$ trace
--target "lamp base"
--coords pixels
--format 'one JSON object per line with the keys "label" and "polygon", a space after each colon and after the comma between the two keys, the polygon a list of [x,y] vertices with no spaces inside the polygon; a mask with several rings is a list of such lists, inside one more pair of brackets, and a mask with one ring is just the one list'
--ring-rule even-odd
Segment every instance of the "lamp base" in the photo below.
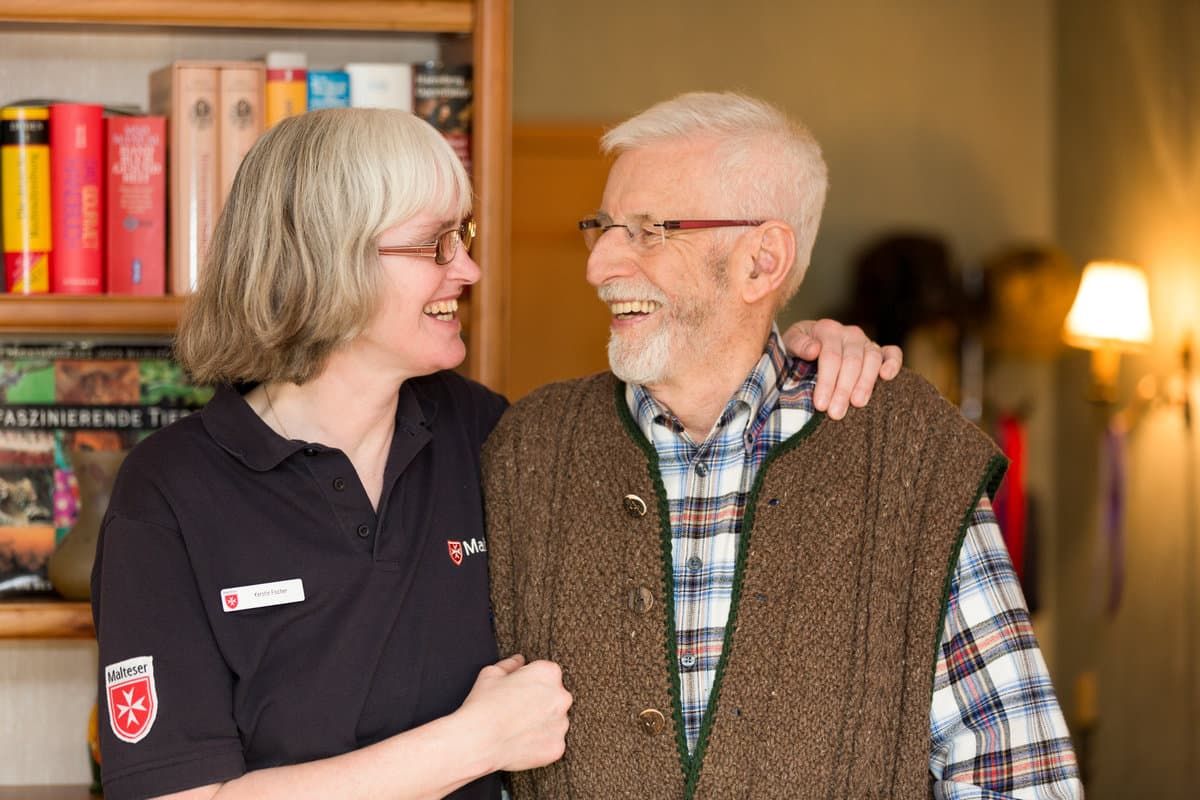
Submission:
{"label": "lamp base", "polygon": [[1101,346],[1091,351],[1091,367],[1092,385],[1089,399],[1094,402],[1111,405],[1117,402],[1117,382],[1120,360],[1120,352],[1114,347]]}

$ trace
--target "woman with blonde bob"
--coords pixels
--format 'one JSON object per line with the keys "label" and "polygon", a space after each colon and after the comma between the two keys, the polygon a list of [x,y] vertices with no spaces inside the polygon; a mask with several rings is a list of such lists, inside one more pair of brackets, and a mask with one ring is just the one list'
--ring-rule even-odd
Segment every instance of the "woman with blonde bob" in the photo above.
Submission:
{"label": "woman with blonde bob", "polygon": [[504,398],[452,371],[466,357],[457,314],[459,296],[481,273],[468,253],[474,236],[469,179],[457,157],[436,130],[407,112],[339,108],[286,119],[267,132],[245,157],[214,233],[196,293],[185,308],[176,343],[178,358],[196,380],[217,386],[207,407],[146,439],[125,460],[103,525],[93,576],[94,613],[99,641],[104,789],[108,800],[157,796],[180,798],[499,798],[498,773],[543,766],[562,756],[570,701],[557,665],[497,655],[489,615],[479,464],[480,447],[506,407]]}

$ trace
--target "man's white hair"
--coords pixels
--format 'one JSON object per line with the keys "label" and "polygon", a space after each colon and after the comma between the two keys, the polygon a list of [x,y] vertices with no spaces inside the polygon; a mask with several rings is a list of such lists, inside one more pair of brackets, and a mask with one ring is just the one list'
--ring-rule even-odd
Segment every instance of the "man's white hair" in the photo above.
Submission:
{"label": "man's white hair", "polygon": [[784,302],[796,292],[809,264],[824,205],[828,182],[827,168],[817,141],[805,126],[790,119],[772,104],[734,92],[690,92],[657,104],[618,125],[601,138],[601,150],[610,155],[675,140],[717,140],[716,185],[721,186],[722,208],[712,212],[749,219],[778,218],[790,224],[796,236],[796,258],[784,287]]}

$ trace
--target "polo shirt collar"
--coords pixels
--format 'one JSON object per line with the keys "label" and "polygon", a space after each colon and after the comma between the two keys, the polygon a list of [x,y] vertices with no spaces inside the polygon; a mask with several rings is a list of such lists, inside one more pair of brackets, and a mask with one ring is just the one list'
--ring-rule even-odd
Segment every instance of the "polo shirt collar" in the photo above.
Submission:
{"label": "polo shirt collar", "polygon": [[[205,430],[220,446],[251,469],[262,472],[273,469],[290,456],[308,447],[325,447],[293,439],[284,439],[260,418],[245,400],[243,394],[256,384],[239,386],[223,385],[217,387],[213,397],[200,413]],[[396,414],[396,429],[412,432],[428,431],[437,413],[437,402],[407,381],[400,387]]]}

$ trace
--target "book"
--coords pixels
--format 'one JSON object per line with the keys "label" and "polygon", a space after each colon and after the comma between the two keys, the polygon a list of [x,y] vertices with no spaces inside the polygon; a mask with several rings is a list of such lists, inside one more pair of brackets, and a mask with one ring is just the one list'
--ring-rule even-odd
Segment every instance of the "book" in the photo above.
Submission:
{"label": "book", "polygon": [[104,186],[103,153],[103,109],[100,105],[57,103],[49,107],[52,235],[50,263],[50,292],[60,294],[98,294],[104,291],[103,242]]}
{"label": "book", "polygon": [[80,496],[70,453],[77,450],[127,450],[152,432],[204,406],[213,390],[192,383],[172,358],[168,342],[110,343],[102,341],[9,340],[0,342],[0,595],[50,591],[45,565],[55,546],[77,520]]}
{"label": "book", "polygon": [[105,120],[107,157],[106,182],[107,234],[106,243],[107,288],[113,294],[161,295],[165,292],[166,224],[166,119],[161,116],[147,117],[111,117]]}
{"label": "book", "polygon": [[194,290],[206,255],[216,216],[219,190],[219,132],[216,117],[219,83],[219,62],[178,61],[150,75],[150,113],[168,117],[168,211],[169,215],[168,290],[175,294],[185,294]]}
{"label": "book", "polygon": [[307,81],[307,59],[304,53],[273,51],[265,55],[266,80],[265,127],[269,128],[286,117],[304,113],[307,109],[308,86]]}
{"label": "book", "polygon": [[393,108],[408,111],[413,110],[412,83],[412,66],[406,63],[351,63],[345,65],[344,70],[349,75],[350,91],[350,106],[355,107]]}
{"label": "book", "polygon": [[52,245],[50,195],[49,110],[44,107],[10,106],[0,109],[0,213],[2,217],[5,290],[11,293],[29,294],[46,293],[49,289],[49,257]]}
{"label": "book", "polygon": [[438,129],[449,142],[462,161],[469,174],[472,168],[471,147],[471,128],[473,105],[473,83],[472,68],[470,64],[448,66],[436,61],[413,65],[413,112]]}
{"label": "book", "polygon": [[244,62],[240,63],[221,64],[219,72],[219,173],[220,195],[218,209],[223,206],[241,161],[264,129],[264,117],[263,113],[265,72],[262,62]]}
{"label": "book", "polygon": [[308,71],[308,110],[317,110],[327,108],[342,108],[350,106],[350,82],[349,75],[343,71],[314,71]]}

